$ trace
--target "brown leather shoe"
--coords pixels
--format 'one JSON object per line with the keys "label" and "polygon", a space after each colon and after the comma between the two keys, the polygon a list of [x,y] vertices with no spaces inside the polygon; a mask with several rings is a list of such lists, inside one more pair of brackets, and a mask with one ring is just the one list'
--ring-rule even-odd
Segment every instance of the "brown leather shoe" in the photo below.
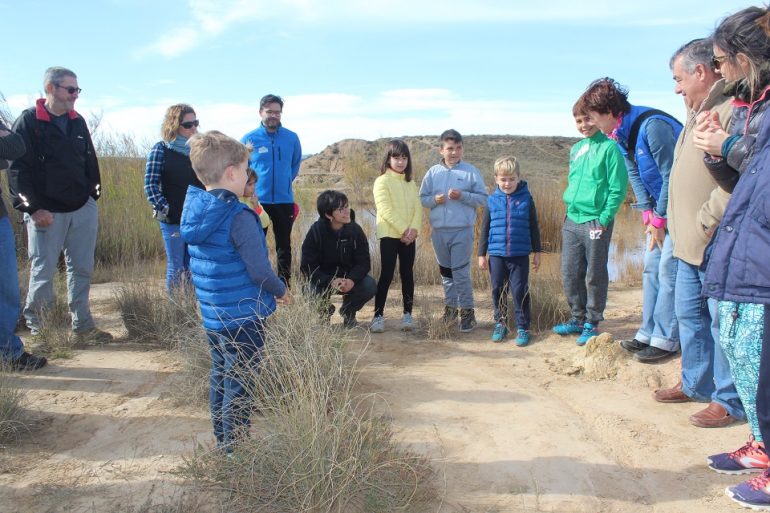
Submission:
{"label": "brown leather shoe", "polygon": [[692,415],[689,419],[692,424],[698,427],[707,428],[715,428],[724,427],[736,422],[735,418],[729,415],[725,408],[715,402],[711,402],[706,408]]}
{"label": "brown leather shoe", "polygon": [[654,399],[659,402],[664,403],[677,403],[690,402],[693,400],[682,391],[682,382],[680,381],[673,387],[665,389],[659,389],[654,392]]}

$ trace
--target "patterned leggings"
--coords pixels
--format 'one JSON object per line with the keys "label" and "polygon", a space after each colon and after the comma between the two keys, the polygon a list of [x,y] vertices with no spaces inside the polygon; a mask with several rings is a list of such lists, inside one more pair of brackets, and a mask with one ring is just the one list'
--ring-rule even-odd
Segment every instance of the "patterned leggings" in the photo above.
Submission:
{"label": "patterned leggings", "polygon": [[747,419],[754,437],[758,441],[762,441],[762,436],[758,425],[756,403],[756,397],[759,375],[760,360],[764,327],[764,304],[738,303],[730,301],[719,301],[720,343],[729,362],[731,374],[737,391],[745,410]]}

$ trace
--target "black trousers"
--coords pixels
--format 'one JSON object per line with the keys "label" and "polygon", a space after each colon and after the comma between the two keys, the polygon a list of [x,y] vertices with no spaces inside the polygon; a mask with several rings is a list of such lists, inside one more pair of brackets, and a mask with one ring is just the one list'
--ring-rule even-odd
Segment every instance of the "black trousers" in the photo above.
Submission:
{"label": "black trousers", "polygon": [[406,245],[398,239],[389,237],[380,238],[381,271],[377,286],[374,314],[376,316],[382,316],[383,314],[389,288],[394,276],[397,258],[399,263],[399,270],[402,286],[403,312],[411,314],[413,305],[414,285],[413,267],[416,255],[416,243]]}
{"label": "black trousers", "polygon": [[770,451],[770,418],[770,305],[765,305],[764,310],[764,327],[763,336],[756,401],[756,406],[759,428],[766,446],[766,452]]}
{"label": "black trousers", "polygon": [[[343,301],[339,313],[344,317],[355,317],[356,313],[365,306],[366,303],[373,298],[377,290],[376,281],[368,275],[355,284],[353,288],[346,294],[343,294]],[[339,292],[328,287],[323,287],[316,283],[310,282],[309,286],[310,288],[309,292],[314,295],[329,299],[332,294],[340,294]],[[332,308],[329,312],[333,312]]]}
{"label": "black trousers", "polygon": [[280,278],[289,286],[290,281],[292,261],[291,240],[291,233],[294,221],[294,204],[262,204],[263,208],[270,218],[274,235],[276,247],[277,273]]}

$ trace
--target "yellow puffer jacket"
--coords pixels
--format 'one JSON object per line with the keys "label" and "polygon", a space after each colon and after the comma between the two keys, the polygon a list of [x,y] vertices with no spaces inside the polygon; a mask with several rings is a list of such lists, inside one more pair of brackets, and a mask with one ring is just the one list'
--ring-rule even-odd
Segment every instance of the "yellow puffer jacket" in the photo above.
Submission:
{"label": "yellow puffer jacket", "polygon": [[376,209],[376,235],[378,239],[385,237],[400,239],[406,230],[411,228],[420,231],[422,222],[422,209],[417,186],[414,180],[407,182],[404,175],[389,169],[375,180],[373,191]]}

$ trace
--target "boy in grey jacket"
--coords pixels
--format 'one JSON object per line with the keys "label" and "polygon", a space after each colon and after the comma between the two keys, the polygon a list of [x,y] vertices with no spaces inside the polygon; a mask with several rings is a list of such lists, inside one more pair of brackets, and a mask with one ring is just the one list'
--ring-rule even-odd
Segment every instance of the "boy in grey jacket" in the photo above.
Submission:
{"label": "boy in grey jacket", "polygon": [[431,239],[442,278],[445,305],[444,322],[456,322],[459,308],[460,332],[470,332],[476,324],[470,270],[477,208],[486,204],[487,194],[483,180],[477,168],[462,161],[463,151],[462,137],[456,130],[450,129],[442,133],[440,137],[442,160],[427,171],[420,188],[420,198],[423,206],[430,209]]}

